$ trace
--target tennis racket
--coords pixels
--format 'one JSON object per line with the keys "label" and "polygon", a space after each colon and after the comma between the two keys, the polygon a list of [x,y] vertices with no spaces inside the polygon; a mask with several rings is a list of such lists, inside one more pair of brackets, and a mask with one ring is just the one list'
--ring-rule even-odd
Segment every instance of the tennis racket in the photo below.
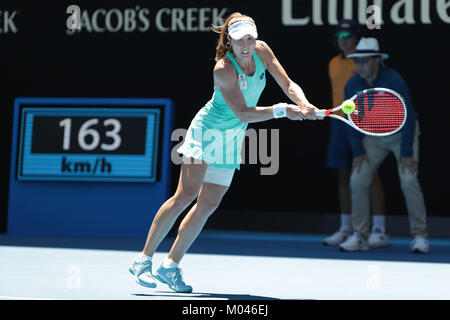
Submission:
{"label": "tennis racket", "polygon": [[372,136],[387,136],[395,133],[402,129],[406,121],[407,113],[405,102],[402,96],[396,92],[390,89],[380,88],[371,88],[359,92],[349,99],[354,102],[356,108],[351,114],[344,114],[341,110],[344,104],[329,110],[322,109],[315,113],[320,117],[331,117],[343,121],[355,129],[364,134]]}

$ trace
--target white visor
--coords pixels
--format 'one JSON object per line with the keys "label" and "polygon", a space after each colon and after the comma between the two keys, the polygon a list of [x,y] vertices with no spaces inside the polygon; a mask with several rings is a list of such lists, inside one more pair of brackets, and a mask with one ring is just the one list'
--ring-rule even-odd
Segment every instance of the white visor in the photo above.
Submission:
{"label": "white visor", "polygon": [[247,34],[252,36],[253,38],[257,39],[258,37],[256,26],[253,22],[249,21],[245,20],[247,21],[240,21],[233,24],[228,28],[228,33],[231,38],[235,40],[239,40],[243,38]]}

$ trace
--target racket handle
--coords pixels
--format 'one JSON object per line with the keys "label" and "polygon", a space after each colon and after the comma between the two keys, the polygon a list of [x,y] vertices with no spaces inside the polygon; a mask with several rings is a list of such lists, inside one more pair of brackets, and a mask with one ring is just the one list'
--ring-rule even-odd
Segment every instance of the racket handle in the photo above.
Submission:
{"label": "racket handle", "polygon": [[328,110],[322,109],[318,111],[316,111],[316,116],[319,117],[325,117],[326,115],[326,111]]}

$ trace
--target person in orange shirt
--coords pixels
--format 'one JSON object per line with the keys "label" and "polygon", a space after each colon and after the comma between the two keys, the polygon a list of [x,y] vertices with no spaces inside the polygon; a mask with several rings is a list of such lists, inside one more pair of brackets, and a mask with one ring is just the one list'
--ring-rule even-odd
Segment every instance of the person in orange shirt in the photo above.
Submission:
{"label": "person in orange shirt", "polygon": [[[337,246],[344,242],[353,232],[351,214],[351,199],[350,182],[352,154],[346,126],[343,122],[331,119],[331,130],[327,156],[327,167],[337,171],[338,179],[338,188],[340,208],[340,227],[338,231],[327,237],[323,241],[324,245]],[[332,91],[333,107],[339,106],[344,100],[344,91],[346,83],[352,76],[356,74],[356,66],[353,59],[347,59],[346,56],[353,53],[360,38],[361,32],[358,23],[352,20],[341,20],[337,25],[335,34],[337,46],[340,52],[339,54],[331,59],[329,63],[329,75]],[[381,181],[376,173],[371,187],[372,229],[368,242],[371,247],[384,247],[389,246],[389,237],[386,233],[385,226],[385,213],[384,192]]]}

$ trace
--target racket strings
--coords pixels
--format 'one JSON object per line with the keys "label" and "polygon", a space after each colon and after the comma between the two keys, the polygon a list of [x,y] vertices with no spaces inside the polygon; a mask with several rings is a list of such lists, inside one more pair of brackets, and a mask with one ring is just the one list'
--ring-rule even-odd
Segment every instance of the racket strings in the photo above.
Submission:
{"label": "racket strings", "polygon": [[351,115],[351,119],[356,126],[365,131],[372,133],[380,134],[392,132],[398,129],[402,124],[405,118],[405,109],[402,101],[396,96],[390,93],[386,92],[381,93],[376,91],[372,91],[359,96],[355,101],[357,114],[353,113]]}

